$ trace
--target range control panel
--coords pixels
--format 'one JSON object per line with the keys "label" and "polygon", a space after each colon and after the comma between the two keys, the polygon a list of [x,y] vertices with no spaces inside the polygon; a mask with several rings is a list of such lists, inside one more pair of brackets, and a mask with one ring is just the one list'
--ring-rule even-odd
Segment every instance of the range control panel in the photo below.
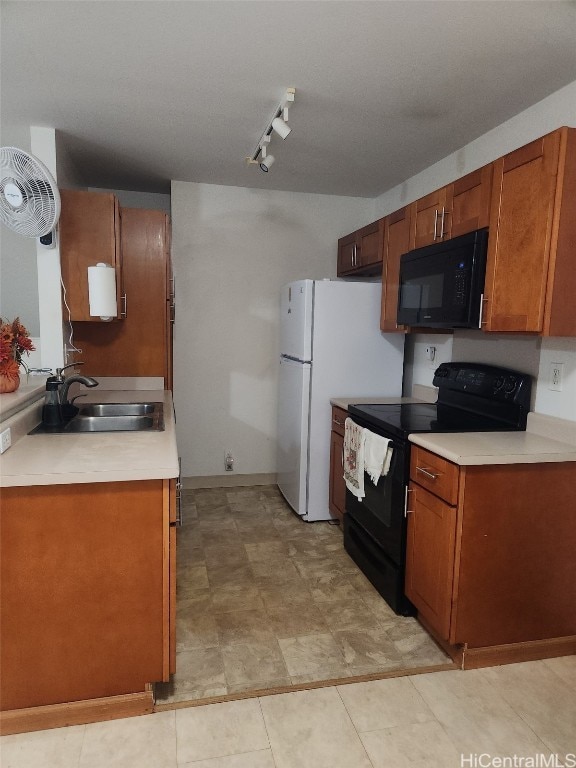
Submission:
{"label": "range control panel", "polygon": [[450,398],[450,392],[459,392],[477,396],[488,401],[513,403],[528,410],[530,405],[531,377],[527,374],[509,369],[477,363],[460,363],[452,362],[441,364],[436,370],[434,375],[433,384],[439,388],[439,402]]}

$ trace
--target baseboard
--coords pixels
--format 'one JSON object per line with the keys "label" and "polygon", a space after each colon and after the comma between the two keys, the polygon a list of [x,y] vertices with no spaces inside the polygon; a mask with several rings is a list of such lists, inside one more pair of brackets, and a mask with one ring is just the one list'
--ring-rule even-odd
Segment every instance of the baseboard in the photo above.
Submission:
{"label": "baseboard", "polygon": [[555,638],[479,648],[464,648],[462,669],[472,669],[551,658],[576,654],[576,636]]}
{"label": "baseboard", "polygon": [[275,485],[277,480],[276,473],[244,474],[227,473],[226,475],[199,476],[182,478],[182,483],[183,489],[202,489],[207,488],[251,486],[264,485]]}
{"label": "baseboard", "polygon": [[50,705],[0,712],[0,735],[14,734],[103,721],[147,714],[151,714],[154,710],[153,694],[150,686],[143,692],[102,698]]}

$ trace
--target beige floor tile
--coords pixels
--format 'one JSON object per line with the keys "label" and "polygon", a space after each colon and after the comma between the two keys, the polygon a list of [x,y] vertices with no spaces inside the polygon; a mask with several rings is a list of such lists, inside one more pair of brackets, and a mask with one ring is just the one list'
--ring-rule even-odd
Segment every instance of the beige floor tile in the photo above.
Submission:
{"label": "beige floor tile", "polygon": [[202,532],[202,540],[205,547],[210,547],[214,546],[219,547],[233,547],[238,545],[238,533],[236,529],[226,529],[217,531],[211,530],[209,525]]}
{"label": "beige floor tile", "polygon": [[214,758],[207,760],[194,761],[193,763],[180,763],[178,768],[275,768],[275,765],[271,750],[268,749],[259,751]]}
{"label": "beige floor tile", "polygon": [[263,610],[264,606],[257,586],[252,587],[234,586],[230,587],[213,588],[212,593],[212,612],[216,614],[233,611],[252,610]]}
{"label": "beige floor tile", "polygon": [[160,683],[155,686],[156,699],[159,703],[191,700],[227,694],[226,681],[221,649],[218,647],[198,649],[178,652],[176,658],[176,674],[172,676],[169,683]]}
{"label": "beige floor tile", "polygon": [[[321,675],[324,670],[331,670],[338,667],[345,668],[345,663],[340,650],[331,633],[295,637],[284,639],[279,639],[279,643],[290,677],[296,676]],[[327,678],[318,676],[318,680]]]}
{"label": "beige floor tile", "polygon": [[277,638],[289,638],[298,636],[325,633],[329,632],[329,627],[317,605],[310,600],[309,602],[284,608],[271,608],[267,610],[270,628]]}
{"label": "beige floor tile", "polygon": [[208,579],[207,569],[205,565],[201,565],[189,564],[185,562],[177,562],[177,591],[182,595],[188,594],[194,591],[208,588],[210,585]]}
{"label": "beige floor tile", "polygon": [[216,544],[204,546],[205,559],[207,566],[216,566],[240,564],[248,562],[245,548],[242,543],[237,541],[228,545],[222,545]]}
{"label": "beige floor tile", "polygon": [[224,562],[219,565],[207,565],[207,571],[208,581],[211,588],[215,588],[241,586],[255,586],[253,573],[248,561],[232,564]]}
{"label": "beige floor tile", "polygon": [[287,557],[279,557],[275,560],[260,562],[252,562],[251,567],[257,584],[262,587],[266,588],[277,587],[285,587],[296,581],[301,584],[302,579],[291,559]]}
{"label": "beige floor tile", "polygon": [[434,721],[394,727],[362,733],[360,737],[374,768],[462,768],[460,753],[455,749],[439,722]]}
{"label": "beige floor tile", "polygon": [[338,559],[334,557],[326,557],[310,558],[302,556],[295,557],[292,559],[302,577],[306,579],[318,579],[335,575],[344,575],[357,572],[357,566],[352,567],[342,562]]}
{"label": "beige floor tile", "polygon": [[[388,604],[376,591],[362,590],[359,594],[362,601],[378,619],[380,626],[387,628],[392,628],[407,621],[407,617],[398,616]],[[354,576],[349,576],[349,580],[358,590],[357,580]]]}
{"label": "beige floor tile", "polygon": [[430,709],[413,685],[409,676],[343,685],[338,687],[339,694],[356,728],[360,732],[427,722],[435,719]]}
{"label": "beige floor tile", "polygon": [[335,631],[333,636],[347,664],[353,672],[357,674],[388,670],[401,669],[403,665],[403,658],[398,652],[395,646],[388,638],[386,631],[381,628]]}
{"label": "beige floor tile", "polygon": [[307,585],[310,590],[314,600],[317,602],[330,601],[337,601],[358,598],[358,593],[355,588],[350,582],[347,575],[336,573],[330,573],[319,577],[306,579]]}
{"label": "beige floor tile", "polygon": [[342,546],[341,542],[335,541],[328,541],[316,537],[304,539],[296,539],[288,542],[288,552],[291,557],[314,559],[324,559],[340,550]]}
{"label": "beige floor tile", "polygon": [[563,680],[574,688],[576,688],[576,655],[568,656],[547,659],[542,662],[550,669],[560,676]]}
{"label": "beige floor tile", "polygon": [[260,562],[274,562],[281,558],[286,558],[288,555],[288,547],[286,543],[280,539],[276,540],[266,541],[252,544],[245,544],[248,559],[253,563]]}
{"label": "beige floor tile", "polygon": [[445,730],[456,749],[464,754],[486,753],[502,756],[528,756],[547,751],[546,746],[514,711],[482,674],[482,670],[454,671],[412,676],[412,682]]}
{"label": "beige floor tile", "polygon": [[371,768],[371,764],[338,694],[333,687],[266,697],[260,700],[273,754],[277,768]]}
{"label": "beige floor tile", "polygon": [[175,714],[171,711],[120,720],[115,720],[87,725],[82,750],[79,768],[148,768],[176,768]]}
{"label": "beige floor tile", "polygon": [[284,680],[288,679],[288,672],[277,640],[273,637],[253,639],[248,643],[239,643],[221,646],[226,678],[228,686],[237,686],[252,683],[254,688],[266,688],[268,681]]}
{"label": "beige floor tile", "polygon": [[274,586],[260,586],[260,594],[267,610],[290,607],[294,610],[303,604],[314,604],[310,590],[307,587],[303,580],[295,580],[289,588]]}
{"label": "beige floor tile", "polygon": [[85,731],[85,725],[4,736],[0,738],[0,765],[4,768],[78,768]]}
{"label": "beige floor tile", "polygon": [[263,608],[250,610],[224,612],[214,615],[220,644],[225,645],[250,642],[251,640],[275,638],[268,614]]}
{"label": "beige floor tile", "polygon": [[176,646],[177,652],[181,651],[214,647],[219,644],[219,636],[216,621],[214,615],[203,613],[197,613],[194,602],[189,606],[183,606],[182,601],[177,607],[176,630]]}
{"label": "beige floor tile", "polygon": [[563,759],[567,753],[576,754],[576,696],[573,688],[542,662],[532,662],[507,665],[481,670],[482,678],[489,681],[502,697],[552,751],[561,754]]}
{"label": "beige floor tile", "polygon": [[331,631],[346,630],[358,630],[379,627],[379,622],[377,618],[361,600],[356,598],[348,600],[318,602],[317,605]]}
{"label": "beige floor tile", "polygon": [[243,753],[269,749],[270,745],[258,699],[247,699],[243,700],[176,710],[177,756],[178,764]]}

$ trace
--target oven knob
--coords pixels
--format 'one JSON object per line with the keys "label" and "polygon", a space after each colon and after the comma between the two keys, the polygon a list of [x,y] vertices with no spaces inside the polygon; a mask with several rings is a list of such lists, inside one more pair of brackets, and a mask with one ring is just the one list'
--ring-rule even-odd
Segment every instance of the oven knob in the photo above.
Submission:
{"label": "oven knob", "polygon": [[494,388],[495,391],[497,391],[503,387],[505,380],[504,376],[498,376],[495,381]]}
{"label": "oven knob", "polygon": [[504,386],[504,391],[508,393],[510,393],[514,391],[517,385],[517,380],[513,377],[509,377],[506,382]]}

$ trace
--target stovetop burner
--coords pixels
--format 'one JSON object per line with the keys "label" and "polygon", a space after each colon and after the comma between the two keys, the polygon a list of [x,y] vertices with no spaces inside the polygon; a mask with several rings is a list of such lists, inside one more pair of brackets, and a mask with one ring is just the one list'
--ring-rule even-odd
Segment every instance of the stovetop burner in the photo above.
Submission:
{"label": "stovetop burner", "polygon": [[499,367],[470,363],[444,363],[436,370],[433,383],[439,388],[438,403],[368,404],[354,404],[349,406],[350,414],[364,420],[367,424],[386,431],[395,436],[405,438],[412,433],[502,431],[524,430],[530,403],[531,379],[528,375]]}

